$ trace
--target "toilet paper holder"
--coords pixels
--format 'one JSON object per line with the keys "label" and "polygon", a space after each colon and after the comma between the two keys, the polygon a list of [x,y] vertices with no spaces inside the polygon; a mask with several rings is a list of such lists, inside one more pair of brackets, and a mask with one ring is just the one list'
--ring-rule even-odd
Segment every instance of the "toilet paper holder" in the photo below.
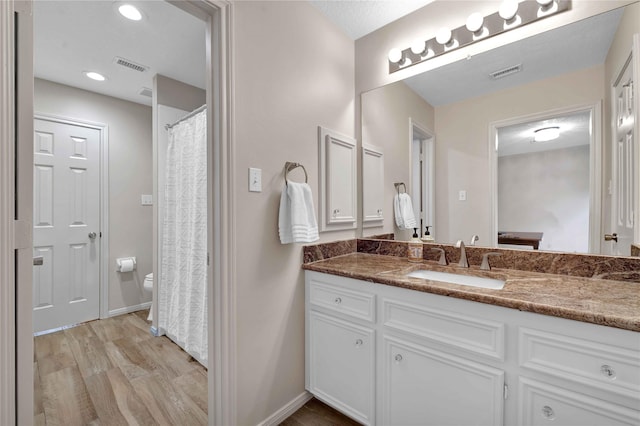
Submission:
{"label": "toilet paper holder", "polygon": [[119,272],[130,272],[136,269],[136,258],[134,257],[125,257],[123,258],[117,258],[116,261],[117,266],[116,267],[116,271]]}

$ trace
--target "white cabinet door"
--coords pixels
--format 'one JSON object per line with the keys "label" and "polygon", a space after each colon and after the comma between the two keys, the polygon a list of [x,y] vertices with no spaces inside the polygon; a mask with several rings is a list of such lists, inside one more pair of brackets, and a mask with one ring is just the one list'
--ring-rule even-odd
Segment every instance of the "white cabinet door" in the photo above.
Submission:
{"label": "white cabinet door", "polygon": [[439,425],[501,425],[503,421],[503,401],[504,371],[388,336],[384,336],[383,344],[384,350],[382,357],[383,369],[382,385],[382,425]]}
{"label": "white cabinet door", "polygon": [[307,380],[307,389],[317,397],[363,424],[374,424],[374,358],[375,342],[373,330],[346,322],[311,310],[308,315]]}
{"label": "white cabinet door", "polygon": [[357,190],[356,167],[356,144],[354,139],[325,128],[319,127],[320,169],[320,230],[325,231],[356,228],[357,208],[356,198]]}
{"label": "white cabinet door", "polygon": [[636,425],[640,424],[640,412],[579,393],[527,378],[521,376],[519,390],[519,419],[518,424],[524,426],[560,425],[567,426],[593,426]]}
{"label": "white cabinet door", "polygon": [[384,199],[384,166],[383,153],[381,149],[370,145],[363,145],[362,150],[362,182],[363,222],[363,226],[367,227],[376,226],[382,226]]}

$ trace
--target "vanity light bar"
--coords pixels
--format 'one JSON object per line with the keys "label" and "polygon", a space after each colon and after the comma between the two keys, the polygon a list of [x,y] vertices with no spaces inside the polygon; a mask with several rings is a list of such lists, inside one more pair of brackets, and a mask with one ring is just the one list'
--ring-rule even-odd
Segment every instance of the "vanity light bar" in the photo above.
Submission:
{"label": "vanity light bar", "polygon": [[395,48],[391,50],[388,60],[390,74],[436,57],[448,52],[523,26],[570,9],[572,0],[545,0],[517,2],[517,0],[504,0],[516,9],[515,15],[509,19],[505,19],[497,12],[487,16],[483,19],[478,30],[473,32],[468,28],[475,29],[481,20],[477,15],[466,24],[450,31],[451,36],[444,42],[444,29],[449,36],[449,30],[443,28],[438,32],[438,36],[425,41],[423,50],[416,47],[423,43],[414,42],[412,46],[402,50]]}

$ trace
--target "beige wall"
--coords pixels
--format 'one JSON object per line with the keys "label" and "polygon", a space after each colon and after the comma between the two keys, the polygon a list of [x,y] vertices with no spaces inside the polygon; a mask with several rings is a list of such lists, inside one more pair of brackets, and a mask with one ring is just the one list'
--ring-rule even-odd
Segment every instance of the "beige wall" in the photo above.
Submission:
{"label": "beige wall", "polygon": [[[640,3],[636,3],[626,8],[605,62],[604,88],[606,98],[603,122],[607,125],[604,129],[603,160],[603,187],[607,188],[608,183],[612,178],[611,164],[612,146],[612,129],[608,126],[612,121],[611,117],[612,111],[611,98],[614,81],[628,57],[631,51],[633,35],[640,33]],[[611,207],[611,197],[606,191],[603,200],[603,233],[611,233],[612,228]]]}
{"label": "beige wall", "polygon": [[573,1],[570,10],[482,41],[389,75],[387,55],[390,49],[395,47],[404,49],[410,46],[415,38],[431,39],[441,27],[456,28],[464,25],[468,16],[475,11],[486,15],[496,12],[502,1],[494,0],[437,0],[411,14],[399,19],[356,41],[356,92],[361,93],[465,58],[520,39],[625,5],[638,0],[577,1]]}
{"label": "beige wall", "polygon": [[[152,207],[141,205],[140,194],[152,194],[152,147],[151,108],[145,106],[43,80],[35,79],[35,112],[49,114],[104,124],[108,125],[109,147],[109,258],[107,266],[109,273],[109,311],[136,305],[150,301],[150,294],[145,293],[142,286],[145,274],[151,272],[152,264]],[[115,271],[115,258],[135,256],[137,260],[137,270],[132,274],[123,275]]]}
{"label": "beige wall", "polygon": [[[368,236],[383,233],[390,233],[399,232],[396,226],[393,211],[393,199],[396,190],[392,182],[404,182],[407,187],[407,192],[411,192],[410,140],[411,136],[410,119],[433,132],[435,128],[434,121],[434,109],[403,82],[397,82],[372,91],[361,94],[362,124],[362,143],[374,145],[383,149],[385,186],[384,191],[384,216],[383,227],[364,228],[363,235]],[[406,231],[396,238],[405,240],[411,237],[411,231]]]}
{"label": "beige wall", "polygon": [[[318,155],[317,126],[321,125],[347,135],[354,135],[354,44],[307,2],[271,1],[242,1],[234,5],[234,53],[235,175],[236,227],[233,231],[236,243],[237,389],[238,425],[254,425],[264,420],[304,391],[304,275],[302,269],[302,244],[280,245],[277,226],[279,201],[284,182],[283,168],[286,161],[302,162],[308,172],[317,212],[318,192]],[[248,193],[248,167],[262,168],[262,193]],[[355,237],[355,230],[321,234],[321,242]]]}
{"label": "beige wall", "polygon": [[[486,95],[439,107],[435,109],[436,155],[436,220],[438,241],[451,242],[460,239],[467,241],[474,233],[479,235],[481,244],[488,244],[493,241],[491,233],[491,172],[489,150],[489,129],[490,123],[572,106],[601,103],[604,96],[602,83],[604,76],[604,67],[600,65],[575,72]],[[458,201],[458,190],[467,190],[467,201]]]}

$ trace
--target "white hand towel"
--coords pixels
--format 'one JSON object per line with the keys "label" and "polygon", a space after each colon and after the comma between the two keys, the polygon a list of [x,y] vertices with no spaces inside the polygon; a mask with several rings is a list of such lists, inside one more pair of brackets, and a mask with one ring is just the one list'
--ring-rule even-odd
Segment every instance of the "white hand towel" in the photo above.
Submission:
{"label": "white hand towel", "polygon": [[279,233],[281,244],[296,243],[308,243],[316,241],[319,239],[317,223],[311,189],[308,184],[304,183],[289,182],[283,189],[281,196],[279,214]]}
{"label": "white hand towel", "polygon": [[401,193],[394,196],[394,211],[396,223],[399,229],[412,229],[416,227],[416,221],[410,196],[406,193]]}

